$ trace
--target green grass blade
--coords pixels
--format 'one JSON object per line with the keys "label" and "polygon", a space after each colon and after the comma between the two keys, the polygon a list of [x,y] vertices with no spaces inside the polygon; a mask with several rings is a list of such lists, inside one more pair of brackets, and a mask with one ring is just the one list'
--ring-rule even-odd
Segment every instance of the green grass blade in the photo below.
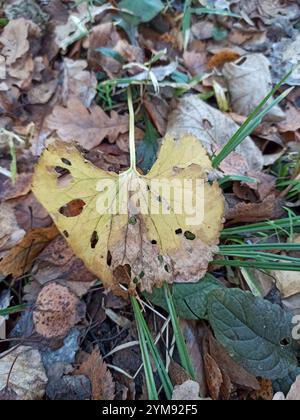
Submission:
{"label": "green grass blade", "polygon": [[213,165],[216,169],[224,159],[232,152],[244,141],[246,137],[250,135],[257,126],[261,123],[263,119],[269,112],[272,108],[280,103],[293,89],[293,88],[288,89],[275,99],[268,105],[267,104],[270,99],[279,89],[286,81],[290,76],[294,70],[291,70],[270,92],[250,115],[241,127],[237,131],[221,151],[213,160]]}
{"label": "green grass blade", "polygon": [[267,243],[265,244],[255,244],[233,245],[223,245],[219,247],[219,250],[223,252],[228,252],[232,251],[241,252],[245,252],[268,251],[300,251],[300,244],[288,243]]}
{"label": "green grass blade", "polygon": [[204,7],[201,7],[197,8],[192,8],[192,13],[197,15],[208,14],[224,16],[237,18],[241,19],[242,17],[242,16],[232,12],[220,9],[215,9]]}
{"label": "green grass blade", "polygon": [[300,270],[300,265],[292,265],[285,263],[271,262],[267,262],[254,260],[250,261],[240,260],[214,260],[213,264],[220,265],[218,266],[239,267],[247,267],[267,270],[271,270],[276,271],[276,270],[283,271],[288,271],[299,272]]}
{"label": "green grass blade", "polygon": [[139,304],[136,298],[132,296],[131,300],[134,307],[135,307],[139,322],[146,340],[149,349],[151,353],[157,368],[158,373],[167,398],[169,400],[171,400],[173,392],[173,386],[165,367],[161,357],[152,337],[151,333],[141,312]]}
{"label": "green grass blade", "polygon": [[147,347],[147,341],[145,336],[143,327],[141,321],[141,313],[140,308],[136,300],[137,299],[131,299],[137,326],[141,351],[144,368],[147,389],[149,400],[159,400],[152,369],[150,357]]}
{"label": "green grass blade", "polygon": [[21,305],[11,307],[4,309],[0,309],[0,316],[6,316],[17,313],[24,311],[29,306],[25,304]]}
{"label": "green grass blade", "polygon": [[178,350],[182,366],[190,376],[192,379],[196,379],[195,371],[190,358],[188,352],[184,338],[178,321],[178,317],[175,308],[171,291],[170,290],[169,286],[166,282],[164,285],[165,298],[168,306],[168,310],[171,317],[172,324]]}
{"label": "green grass blade", "polygon": [[295,216],[297,217],[286,218],[278,220],[272,220],[264,222],[254,224],[246,225],[239,227],[227,228],[222,231],[221,236],[223,238],[225,238],[236,235],[244,235],[252,233],[262,232],[266,232],[275,230],[280,229],[290,229],[292,225],[292,227],[300,227],[300,216]]}

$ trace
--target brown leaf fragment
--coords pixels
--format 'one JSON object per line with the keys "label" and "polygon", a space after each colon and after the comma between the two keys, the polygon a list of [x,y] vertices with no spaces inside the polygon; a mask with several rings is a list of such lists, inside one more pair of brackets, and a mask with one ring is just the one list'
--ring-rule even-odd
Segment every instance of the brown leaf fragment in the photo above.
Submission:
{"label": "brown leaf fragment", "polygon": [[157,97],[152,97],[154,98],[149,98],[145,99],[143,103],[151,119],[151,120],[159,133],[163,136],[166,134],[167,124],[167,119],[169,110],[169,106],[166,101],[163,100]]}
{"label": "brown leaf fragment", "polygon": [[48,339],[65,337],[72,328],[83,318],[85,311],[85,305],[81,303],[79,299],[65,287],[53,282],[48,284],[43,288],[38,297],[36,303],[36,307],[33,313],[33,319],[36,331],[40,335]]}
{"label": "brown leaf fragment", "polygon": [[223,375],[216,362],[209,354],[204,355],[205,371],[206,380],[208,385],[210,396],[211,396],[213,400],[218,400],[220,396],[221,387],[223,382]]}
{"label": "brown leaf fragment", "polygon": [[0,261],[0,273],[5,276],[11,275],[15,278],[22,276],[31,266],[34,260],[47,245],[52,240],[58,235],[58,229],[54,226],[51,227],[34,229],[25,235],[23,239],[8,252]]}
{"label": "brown leaf fragment", "polygon": [[25,235],[25,231],[20,228],[13,210],[13,206],[9,203],[1,203],[0,206],[0,252],[7,251],[17,244]]}
{"label": "brown leaf fragment", "polygon": [[28,38],[30,36],[39,36],[40,32],[39,27],[32,22],[23,18],[12,20],[8,23],[4,29],[0,38],[0,42],[3,46],[2,53],[6,58],[6,62],[9,66],[15,63],[18,59],[22,57],[29,51],[30,45]]}
{"label": "brown leaf fragment", "polygon": [[76,372],[76,375],[84,375],[88,377],[92,385],[92,399],[97,401],[106,400],[114,400],[115,394],[115,385],[111,374],[101,356],[99,349],[95,348],[93,352],[89,355],[86,355],[85,361],[81,365]]}
{"label": "brown leaf fragment", "polygon": [[128,117],[125,115],[118,115],[114,110],[109,117],[98,105],[92,105],[88,110],[77,97],[72,97],[68,102],[66,107],[58,105],[53,109],[53,111],[47,119],[47,125],[51,130],[55,130],[60,138],[65,141],[69,142],[75,139],[85,149],[89,150],[97,146],[107,137],[111,143],[115,142],[119,135],[128,132]]}
{"label": "brown leaf fragment", "polygon": [[271,194],[265,198],[262,202],[256,203],[248,203],[233,199],[233,202],[230,197],[226,197],[226,201],[227,207],[225,211],[225,218],[232,224],[240,223],[244,222],[246,223],[277,219],[281,217],[285,213],[282,207],[283,203],[275,194]]}
{"label": "brown leaf fragment", "polygon": [[260,389],[252,392],[250,397],[256,400],[260,400],[271,401],[273,398],[274,394],[273,389],[273,385],[272,381],[265,379],[263,379],[259,378],[258,380],[260,387]]}
{"label": "brown leaf fragment", "polygon": [[256,378],[236,363],[229,355],[225,349],[210,333],[208,338],[209,354],[216,362],[221,371],[228,375],[231,382],[239,387],[255,390],[259,390],[260,386]]}
{"label": "brown leaf fragment", "polygon": [[32,174],[28,173],[23,173],[18,175],[15,183],[13,184],[11,180],[9,179],[5,180],[0,186],[0,199],[1,201],[5,201],[17,198],[23,196],[27,195],[31,190],[32,176]]}

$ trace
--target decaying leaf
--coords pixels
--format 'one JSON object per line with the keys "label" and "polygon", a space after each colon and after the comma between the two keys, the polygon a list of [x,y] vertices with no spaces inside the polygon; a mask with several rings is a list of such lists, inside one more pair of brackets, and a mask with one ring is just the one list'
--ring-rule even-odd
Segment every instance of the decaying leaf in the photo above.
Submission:
{"label": "decaying leaf", "polygon": [[176,400],[180,401],[197,400],[202,400],[199,396],[200,391],[200,387],[198,383],[194,381],[190,380],[189,380],[180,385],[175,386],[172,398],[172,400],[176,401]]}
{"label": "decaying leaf", "polygon": [[[300,293],[300,272],[281,271],[271,271],[271,275],[277,287],[280,291],[283,298],[289,298]],[[300,243],[300,236],[294,239],[294,243]]]}
{"label": "decaying leaf", "polygon": [[38,297],[36,303],[36,308],[33,313],[33,319],[37,333],[47,338],[65,337],[72,327],[74,327],[83,317],[85,310],[84,304],[82,304],[78,298],[65,287],[55,283],[50,283],[43,288]]}
{"label": "decaying leaf", "polygon": [[13,211],[13,206],[8,203],[1,203],[0,206],[0,252],[7,251],[15,245],[23,238],[25,234],[24,230],[20,228],[17,222],[16,217]]}
{"label": "decaying leaf", "polygon": [[39,34],[40,31],[37,25],[30,21],[22,18],[10,21],[8,25],[5,27],[0,39],[1,44],[3,44],[2,54],[6,57],[6,61],[7,65],[12,65],[19,59],[25,55],[29,51],[30,45],[28,38],[29,36]]}
{"label": "decaying leaf", "polygon": [[92,387],[92,394],[93,400],[113,400],[115,395],[115,385],[111,374],[102,358],[100,354],[99,349],[95,349],[90,355],[86,355],[85,361],[84,361],[76,372],[76,375],[83,375],[87,376],[90,380]]}
{"label": "decaying leaf", "polygon": [[6,276],[10,274],[17,278],[23,275],[31,267],[32,263],[36,257],[47,245],[52,240],[59,234],[55,226],[51,226],[52,227],[34,229],[24,236],[24,238],[7,253],[0,261],[0,273]]}
{"label": "decaying leaf", "polygon": [[[131,169],[119,175],[96,168],[84,159],[74,146],[59,141],[52,145],[44,153],[36,169],[33,189],[36,196],[50,214],[76,255],[82,259],[91,272],[100,277],[106,287],[111,287],[120,281],[120,269],[127,270],[126,282],[135,287],[138,282],[142,290],[151,291],[154,286],[160,286],[165,282],[196,282],[206,274],[208,265],[216,252],[223,220],[224,202],[221,191],[217,183],[209,184],[207,174],[211,169],[211,163],[198,139],[192,136],[185,136],[176,141],[168,135],[163,142],[159,157],[147,176],[141,176],[137,171]],[[195,208],[188,214],[186,208],[176,208],[177,203],[174,199],[174,194],[165,189],[175,177],[182,187],[184,180],[190,180],[189,185],[185,184],[185,192],[195,204],[197,179],[203,187],[203,194],[200,193],[202,205],[200,214],[196,214]],[[75,214],[68,213],[75,203],[79,203]],[[61,170],[70,173],[65,179],[60,177]]]}
{"label": "decaying leaf", "polygon": [[44,369],[39,351],[28,347],[21,346],[12,351],[8,351],[7,354],[1,354],[0,361],[0,391],[7,390],[11,393],[16,394],[18,399],[25,400],[39,400],[44,396],[47,383],[48,380]]}
{"label": "decaying leaf", "polygon": [[88,110],[77,97],[71,97],[66,106],[57,105],[47,119],[47,125],[51,130],[55,130],[60,138],[65,141],[71,141],[75,139],[85,149],[89,150],[99,145],[106,136],[112,143],[116,140],[119,134],[124,134],[128,132],[128,116],[120,116],[114,110],[109,117],[98,105],[92,105]]}
{"label": "decaying leaf", "polygon": [[[224,65],[223,73],[227,81],[231,97],[233,110],[241,115],[248,116],[256,108],[272,89],[272,79],[270,71],[270,64],[267,58],[262,54],[252,54],[243,57],[234,63],[228,63]],[[272,121],[280,121],[284,119],[285,115],[279,106],[275,106],[268,114],[266,118]]]}
{"label": "decaying leaf", "polygon": [[[201,140],[202,144],[211,155],[227,144],[228,140],[235,134],[239,127],[234,121],[225,114],[210,106],[195,95],[189,95],[181,98],[176,108],[170,115],[168,125],[168,132],[176,137],[189,133],[194,135]],[[246,160],[250,168],[254,170],[261,170],[263,166],[263,159],[261,151],[248,136],[237,149],[237,152],[241,154]],[[228,158],[223,161],[226,162]]]}
{"label": "decaying leaf", "polygon": [[72,60],[68,58],[65,58],[63,64],[64,73],[63,96],[64,103],[66,103],[71,96],[75,96],[81,100],[86,107],[90,107],[93,100],[96,94],[97,79],[94,73],[87,70],[86,68],[88,64],[87,64],[86,60]]}

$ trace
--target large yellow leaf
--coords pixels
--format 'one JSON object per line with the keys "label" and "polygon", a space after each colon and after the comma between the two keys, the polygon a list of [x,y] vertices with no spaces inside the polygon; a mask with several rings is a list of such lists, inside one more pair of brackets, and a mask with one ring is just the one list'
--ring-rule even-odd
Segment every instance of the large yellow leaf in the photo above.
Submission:
{"label": "large yellow leaf", "polygon": [[[207,179],[207,175],[211,169],[211,162],[198,139],[192,136],[184,136],[177,140],[167,136],[163,142],[158,159],[149,174],[143,176],[134,169],[130,169],[120,175],[98,169],[84,159],[74,145],[56,142],[44,152],[36,169],[33,186],[34,194],[49,212],[57,226],[64,235],[76,255],[82,259],[90,271],[99,277],[105,285],[117,291],[120,282],[125,282],[122,269],[126,268],[128,282],[133,289],[138,283],[142,290],[151,291],[153,287],[162,285],[164,281],[171,282],[196,282],[205,275],[209,263],[216,252],[223,221],[224,203],[221,191],[217,183],[210,184]],[[196,209],[196,197],[202,204],[203,221],[196,217],[190,207],[180,206],[179,196],[173,191],[170,195],[166,189],[171,181],[182,184],[188,180],[184,192]],[[124,191],[128,192],[129,199],[124,212],[121,205],[124,201]],[[202,196],[197,187],[196,180],[201,186],[201,179],[203,183]],[[62,176],[63,171],[69,174]]]}

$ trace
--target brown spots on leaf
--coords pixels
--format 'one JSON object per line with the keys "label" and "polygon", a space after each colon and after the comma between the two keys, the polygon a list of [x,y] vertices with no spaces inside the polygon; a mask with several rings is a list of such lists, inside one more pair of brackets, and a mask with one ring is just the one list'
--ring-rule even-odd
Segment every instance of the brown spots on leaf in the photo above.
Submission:
{"label": "brown spots on leaf", "polygon": [[68,218],[71,217],[76,217],[80,215],[81,214],[86,203],[82,200],[80,199],[76,199],[71,201],[59,209],[59,213]]}

